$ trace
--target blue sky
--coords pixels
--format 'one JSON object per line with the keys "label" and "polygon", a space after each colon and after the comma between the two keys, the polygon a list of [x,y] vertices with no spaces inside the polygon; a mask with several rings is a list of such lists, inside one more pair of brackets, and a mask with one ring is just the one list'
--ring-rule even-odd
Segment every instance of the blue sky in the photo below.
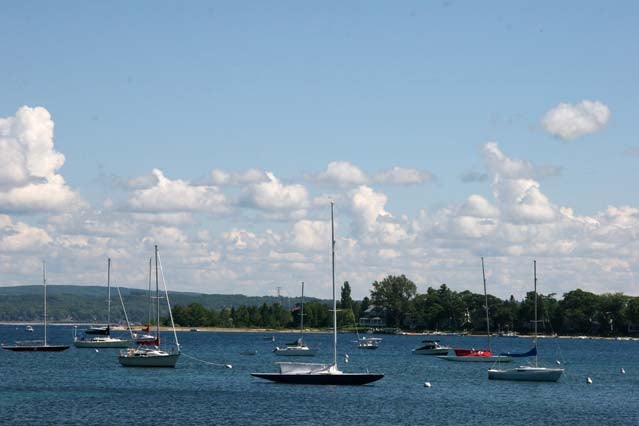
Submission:
{"label": "blue sky", "polygon": [[[328,217],[328,199],[336,199],[342,251],[339,279],[351,281],[356,297],[367,295],[371,281],[392,273],[406,273],[422,290],[445,282],[454,289],[480,290],[478,258],[484,254],[496,295],[521,297],[528,288],[531,259],[547,265],[546,285],[558,293],[580,287],[594,292],[619,291],[636,295],[638,211],[639,145],[636,135],[638,6],[633,2],[401,2],[252,2],[67,2],[62,5],[39,2],[7,3],[0,18],[0,35],[4,41],[0,73],[0,139],[1,167],[23,172],[0,178],[0,286],[32,283],[37,274],[29,269],[46,256],[58,282],[101,283],[103,259],[112,255],[125,285],[144,286],[139,266],[154,241],[161,246],[176,289],[265,295],[281,285],[293,293],[302,279],[312,296],[326,296],[328,254],[319,241]],[[35,150],[26,136],[55,122],[53,134],[41,136]],[[47,170],[30,167],[30,157],[49,164]],[[28,186],[36,178],[48,183]]]}

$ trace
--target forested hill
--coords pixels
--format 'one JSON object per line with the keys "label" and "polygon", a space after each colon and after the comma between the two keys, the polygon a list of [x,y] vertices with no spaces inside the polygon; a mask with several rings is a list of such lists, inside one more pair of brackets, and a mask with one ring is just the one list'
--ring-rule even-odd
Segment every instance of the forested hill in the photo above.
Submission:
{"label": "forested hill", "polygon": [[[107,314],[107,288],[102,286],[47,285],[48,301],[48,321],[91,322],[105,322]],[[41,321],[43,313],[43,286],[30,286],[0,287],[0,321]],[[270,296],[253,297],[241,295],[206,294],[187,292],[169,292],[171,306],[179,305],[186,306],[192,303],[197,303],[209,309],[220,310],[227,307],[254,306],[279,302],[286,307],[297,302],[297,298],[281,298]],[[122,296],[130,321],[135,322],[143,322],[148,318],[149,291],[129,288],[120,288]],[[112,323],[124,323],[125,320],[116,288],[111,287],[112,316]],[[163,315],[167,314],[163,304]],[[307,298],[310,302],[315,299]]]}

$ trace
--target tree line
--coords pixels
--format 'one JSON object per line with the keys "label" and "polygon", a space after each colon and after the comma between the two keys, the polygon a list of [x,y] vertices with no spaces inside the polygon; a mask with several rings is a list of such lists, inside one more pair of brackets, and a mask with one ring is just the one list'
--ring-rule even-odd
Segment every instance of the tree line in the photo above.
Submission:
{"label": "tree line", "polygon": [[[428,287],[426,293],[418,294],[416,284],[403,275],[396,276],[390,275],[382,280],[373,282],[369,296],[360,301],[352,300],[349,282],[343,282],[339,304],[338,327],[356,327],[360,317],[375,316],[382,319],[386,327],[417,331],[486,332],[486,300],[483,294],[477,294],[467,291],[455,292],[442,283],[439,288]],[[615,336],[639,332],[639,299],[619,293],[596,294],[577,289],[564,294],[560,300],[554,294],[537,294],[539,333]],[[290,310],[277,303],[216,309],[207,309],[197,302],[184,306],[175,306],[173,313],[176,324],[192,327],[202,326],[250,328],[297,328],[300,324],[301,307],[298,303]],[[525,334],[531,333],[534,326],[534,292],[529,292],[523,300],[516,300],[512,295],[507,301],[488,294],[488,309],[491,332],[510,331]],[[313,301],[304,305],[304,328],[332,328],[331,302]]]}

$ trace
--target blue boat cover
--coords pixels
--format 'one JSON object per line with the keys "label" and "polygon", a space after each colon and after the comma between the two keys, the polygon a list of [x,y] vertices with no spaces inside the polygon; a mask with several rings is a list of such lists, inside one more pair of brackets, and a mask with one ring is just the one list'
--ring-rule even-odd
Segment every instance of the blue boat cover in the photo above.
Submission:
{"label": "blue boat cover", "polygon": [[513,357],[515,358],[526,357],[536,356],[537,354],[537,349],[535,345],[532,349],[525,353],[509,353],[511,352],[506,353],[502,353],[499,355]]}

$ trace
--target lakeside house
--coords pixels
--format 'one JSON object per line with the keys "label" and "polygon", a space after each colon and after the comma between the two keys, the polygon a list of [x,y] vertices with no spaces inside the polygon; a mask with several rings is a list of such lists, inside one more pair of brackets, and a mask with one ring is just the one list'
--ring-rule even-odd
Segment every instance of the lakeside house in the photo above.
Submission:
{"label": "lakeside house", "polygon": [[386,327],[385,313],[385,308],[375,305],[370,305],[361,315],[359,319],[359,325],[363,327],[378,328],[382,328]]}

